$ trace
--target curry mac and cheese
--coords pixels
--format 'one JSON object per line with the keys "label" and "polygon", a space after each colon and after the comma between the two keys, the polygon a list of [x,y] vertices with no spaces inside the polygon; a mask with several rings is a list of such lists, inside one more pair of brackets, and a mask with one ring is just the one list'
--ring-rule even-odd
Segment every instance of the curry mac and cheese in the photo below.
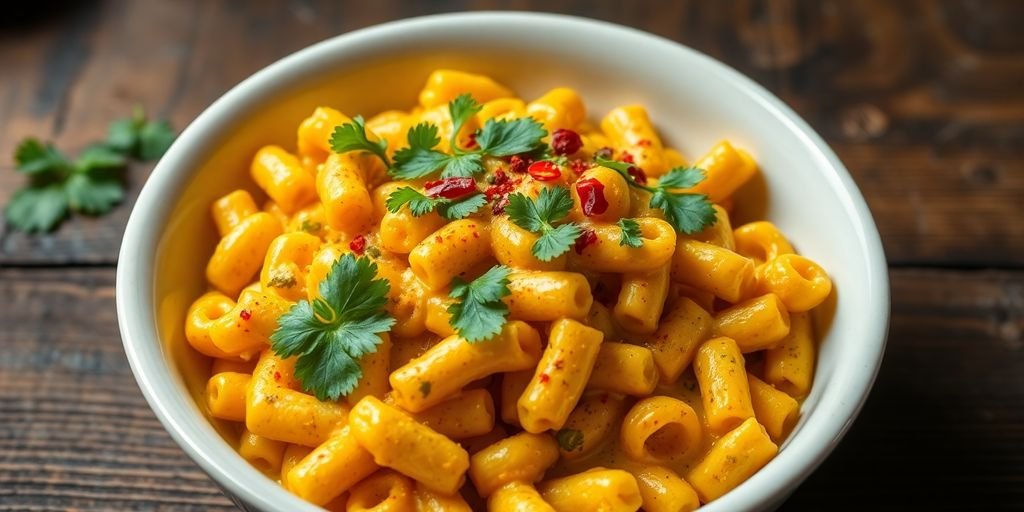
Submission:
{"label": "curry mac and cheese", "polygon": [[691,511],[728,493],[770,461],[794,424],[812,383],[816,346],[810,312],[831,294],[831,281],[823,268],[799,254],[775,226],[764,220],[733,227],[730,220],[735,194],[758,170],[749,153],[723,140],[691,163],[660,139],[643,105],[619,106],[591,125],[583,98],[573,89],[556,88],[528,102],[488,77],[450,70],[431,73],[413,109],[385,111],[365,120],[322,106],[298,125],[295,145],[262,147],[251,159],[251,177],[262,193],[256,198],[242,186],[212,203],[213,225],[221,237],[205,271],[210,290],[194,301],[184,322],[188,343],[211,360],[205,403],[209,416],[227,424],[241,456],[298,497],[333,511],[584,511]]}

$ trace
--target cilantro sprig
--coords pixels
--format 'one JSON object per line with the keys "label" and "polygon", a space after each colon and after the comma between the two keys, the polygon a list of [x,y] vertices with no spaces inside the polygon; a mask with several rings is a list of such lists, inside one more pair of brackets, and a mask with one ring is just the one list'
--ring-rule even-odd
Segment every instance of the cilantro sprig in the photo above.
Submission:
{"label": "cilantro sprig", "polygon": [[638,222],[634,219],[626,218],[622,218],[618,220],[617,225],[621,231],[619,242],[620,246],[628,246],[634,248],[642,247],[643,243],[642,233]]}
{"label": "cilantro sprig", "polygon": [[478,192],[458,200],[451,200],[443,198],[432,198],[411,187],[401,187],[390,194],[386,201],[387,210],[395,214],[407,203],[414,217],[419,217],[436,210],[443,218],[450,220],[461,219],[473,214],[487,203],[486,196],[482,193]]}
{"label": "cilantro sprig", "polygon": [[28,184],[14,194],[4,211],[5,220],[14,228],[28,233],[52,231],[71,212],[94,215],[105,214],[124,199],[124,185],[123,172],[130,156],[145,161],[159,158],[173,142],[174,133],[167,121],[149,121],[141,107],[136,107],[131,117],[115,121],[109,126],[107,140],[89,146],[73,160],[50,144],[31,137],[23,140],[16,149],[14,157],[17,170],[28,178]]}
{"label": "cilantro sprig", "polygon": [[551,187],[542,189],[537,199],[533,200],[521,193],[515,193],[508,196],[509,202],[505,209],[510,219],[521,228],[540,235],[533,245],[531,251],[539,260],[547,262],[567,252],[582,233],[581,229],[573,221],[554,225],[566,217],[574,205],[569,190],[563,187]]}
{"label": "cilantro sprig", "polygon": [[467,282],[459,278],[453,280],[449,296],[457,300],[446,309],[450,316],[450,322],[455,331],[468,342],[473,343],[484,341],[492,338],[500,332],[506,321],[509,311],[508,307],[501,299],[510,294],[508,276],[512,270],[502,265],[496,265],[475,280]]}
{"label": "cilantro sprig", "polygon": [[336,261],[327,275],[318,285],[319,296],[312,301],[301,300],[279,318],[277,328],[271,336],[271,349],[281,357],[299,356],[294,371],[304,390],[313,394],[320,400],[333,400],[353,392],[363,374],[358,360],[365,355],[375,352],[382,341],[380,334],[390,330],[396,320],[385,311],[390,286],[387,280],[377,278],[377,265],[369,258],[355,256],[349,252]]}
{"label": "cilantro sprig", "polygon": [[502,157],[539,150],[544,147],[543,138],[548,134],[541,124],[532,118],[508,120],[488,120],[476,135],[476,147],[472,149],[460,147],[458,137],[464,126],[483,107],[467,93],[454,98],[448,105],[452,126],[448,153],[436,148],[441,142],[437,126],[429,123],[421,123],[410,128],[406,135],[408,146],[397,150],[394,155],[394,162],[389,161],[386,155],[386,142],[382,140],[378,142],[369,141],[362,118],[353,118],[353,123],[347,123],[336,128],[331,142],[333,150],[340,153],[357,150],[369,151],[380,157],[389,168],[389,172],[394,179],[413,180],[433,175],[439,171],[442,178],[457,177],[472,177],[484,171],[483,160],[485,156]]}
{"label": "cilantro sprig", "polygon": [[716,214],[708,197],[704,194],[682,192],[678,190],[691,188],[705,179],[705,171],[696,167],[675,167],[660,178],[657,186],[650,186],[637,182],[628,172],[632,164],[596,157],[595,162],[599,165],[614,170],[623,176],[630,185],[652,193],[649,206],[663,210],[666,219],[677,232],[688,234],[698,233],[715,222]]}

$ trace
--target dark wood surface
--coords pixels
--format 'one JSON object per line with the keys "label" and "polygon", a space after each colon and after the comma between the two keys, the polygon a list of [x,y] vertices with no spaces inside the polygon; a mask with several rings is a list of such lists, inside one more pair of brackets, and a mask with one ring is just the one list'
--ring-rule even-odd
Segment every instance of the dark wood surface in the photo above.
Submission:
{"label": "dark wood surface", "polygon": [[[107,122],[139,103],[181,127],[230,86],[272,61],[322,38],[395,18],[468,9],[538,9],[594,17],[640,28],[697,48],[743,71],[787,101],[826,138],[850,169],[875,214],[891,265],[893,316],[888,351],[876,387],[861,416],[837,450],[785,505],[784,510],[909,509],[1024,510],[1024,59],[1024,3],[1012,1],[738,1],[638,2],[494,1],[396,2],[115,1],[27,2],[0,17],[0,205],[22,183],[8,157],[17,141],[28,134],[47,138],[72,151],[103,135]],[[149,166],[132,168],[130,200],[106,218],[76,218],[51,235],[29,237],[0,227],[0,510],[231,509],[230,503],[162,430],[136,388],[119,343],[113,298],[114,266],[124,222]]]}

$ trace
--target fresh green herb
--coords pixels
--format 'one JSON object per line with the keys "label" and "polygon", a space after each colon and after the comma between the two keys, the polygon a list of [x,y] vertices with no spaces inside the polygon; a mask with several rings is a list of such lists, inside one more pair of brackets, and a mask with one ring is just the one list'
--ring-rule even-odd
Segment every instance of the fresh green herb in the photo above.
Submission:
{"label": "fresh green herb", "polygon": [[508,307],[501,299],[511,293],[508,288],[510,268],[500,265],[496,265],[476,279],[468,283],[459,278],[453,280],[449,296],[457,300],[448,307],[447,311],[450,315],[450,322],[458,334],[470,343],[480,342],[491,338],[500,333],[508,314]]}
{"label": "fresh green herb", "polygon": [[555,437],[561,449],[567,452],[571,452],[576,450],[580,450],[583,448],[584,436],[582,432],[578,430],[564,428],[559,430],[555,433]]}
{"label": "fresh green herb", "polygon": [[423,398],[425,398],[430,394],[432,386],[429,381],[421,381],[419,386],[419,390]]}
{"label": "fresh green herb", "polygon": [[451,200],[443,198],[431,198],[411,187],[401,187],[390,194],[386,202],[387,209],[393,213],[398,212],[407,203],[413,216],[418,217],[436,210],[441,216],[449,220],[455,220],[464,218],[474,213],[487,203],[484,193],[477,192],[458,200]]}
{"label": "fresh green herb", "polygon": [[294,275],[291,271],[284,269],[273,271],[270,274],[270,278],[267,283],[267,287],[280,288],[290,288],[296,285],[297,281]]}
{"label": "fresh green herb", "polygon": [[549,261],[568,251],[582,232],[576,224],[570,222],[555,226],[555,223],[564,218],[572,208],[573,203],[569,190],[563,187],[551,187],[542,189],[536,201],[520,193],[515,193],[508,196],[509,202],[505,211],[516,225],[528,231],[541,235],[532,247],[532,253],[541,261]]}
{"label": "fresh green herb", "polygon": [[377,266],[368,258],[355,256],[348,252],[334,263],[329,273],[318,285],[319,296],[311,302],[302,299],[279,319],[277,328],[271,336],[271,348],[281,357],[298,356],[295,372],[304,389],[322,400],[333,400],[353,392],[363,374],[358,360],[365,355],[376,352],[381,341],[380,333],[390,330],[396,321],[385,311],[390,286],[387,280],[377,278]]}
{"label": "fresh green herb", "polygon": [[358,115],[352,118],[352,123],[345,123],[335,128],[330,139],[331,149],[337,153],[343,153],[351,151],[367,151],[379,157],[386,165],[391,166],[387,154],[387,142],[384,138],[374,142],[369,139],[366,133],[364,118]]}
{"label": "fresh green herb", "polygon": [[45,144],[33,138],[24,139],[16,149],[14,157],[17,170],[28,177],[29,184],[14,194],[4,211],[7,222],[16,229],[29,233],[51,231],[72,211],[92,215],[105,214],[124,199],[123,173],[129,155],[146,160],[159,158],[174,139],[174,134],[166,122],[148,121],[143,110],[137,106],[132,118],[117,120],[111,124],[105,143],[89,146],[73,161],[50,144]]}
{"label": "fresh green herb", "polygon": [[361,118],[354,118],[352,123],[339,126],[335,131],[335,137],[342,131],[344,144],[331,144],[336,152],[364,150],[375,152],[388,166],[390,175],[397,179],[412,180],[430,176],[441,170],[441,178],[458,177],[472,177],[484,171],[483,160],[484,156],[501,157],[535,151],[545,147],[542,138],[547,134],[542,125],[532,118],[499,121],[489,120],[476,135],[477,148],[473,149],[461,148],[458,143],[458,137],[465,125],[483,107],[467,93],[456,97],[448,105],[452,126],[448,153],[435,148],[441,143],[437,126],[429,123],[421,123],[410,128],[406,135],[408,146],[395,151],[393,166],[386,157],[384,141],[372,143],[367,140]]}
{"label": "fresh green herb", "polygon": [[639,224],[635,219],[621,218],[617,223],[618,227],[621,229],[620,240],[619,242],[620,246],[627,246],[635,248],[640,248],[643,244],[643,239]]}
{"label": "fresh green herb", "polygon": [[314,234],[319,233],[323,228],[322,223],[315,221],[311,221],[308,219],[303,219],[300,226],[300,230],[307,233]]}
{"label": "fresh green herb", "polygon": [[714,223],[716,219],[716,213],[706,195],[693,193],[680,192],[677,190],[690,188],[703,181],[705,174],[703,170],[695,167],[676,167],[661,177],[657,186],[647,186],[634,180],[628,171],[632,164],[596,157],[595,162],[599,165],[614,170],[623,176],[630,185],[652,193],[649,206],[663,210],[666,219],[677,232],[688,234],[698,233]]}

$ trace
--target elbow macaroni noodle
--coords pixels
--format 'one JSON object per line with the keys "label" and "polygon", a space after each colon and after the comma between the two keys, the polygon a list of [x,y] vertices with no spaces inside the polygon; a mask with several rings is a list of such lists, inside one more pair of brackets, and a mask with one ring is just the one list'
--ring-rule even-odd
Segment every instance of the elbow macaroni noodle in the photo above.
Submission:
{"label": "elbow macaroni noodle", "polygon": [[[548,131],[573,130],[583,143],[556,181],[543,181],[511,165],[516,157],[483,157],[487,176],[517,172],[515,189],[535,198],[543,187],[568,186],[573,203],[567,218],[593,234],[593,242],[542,262],[531,251],[539,235],[521,228],[498,208],[485,207],[457,221],[434,212],[415,216],[407,206],[392,212],[385,207],[389,195],[403,187],[424,187],[424,180],[390,181],[384,161],[366,152],[333,153],[330,140],[335,128],[354,119],[330,107],[319,107],[298,125],[297,139],[259,148],[249,165],[251,179],[211,204],[212,226],[221,238],[204,271],[210,288],[192,304],[183,323],[185,338],[194,350],[212,359],[203,405],[211,420],[227,426],[242,457],[297,496],[331,510],[508,511],[688,511],[721,497],[768,463],[799,419],[801,402],[811,391],[817,349],[812,312],[834,292],[826,269],[798,253],[777,227],[765,220],[736,225],[730,217],[737,191],[759,171],[753,156],[726,140],[692,163],[705,171],[706,179],[684,192],[708,195],[718,219],[698,233],[678,234],[661,209],[650,207],[651,193],[631,185],[621,173],[591,163],[598,152],[641,168],[651,185],[688,159],[661,139],[656,124],[667,122],[640,105],[618,107],[594,124],[578,91],[560,86],[529,102],[489,77],[442,68],[429,76],[414,109],[385,111],[365,121],[368,140],[386,140],[388,158],[406,145],[406,131],[422,121],[437,124],[443,151],[454,128],[447,104],[466,92],[482,105],[455,137],[460,148],[475,144],[474,132],[490,121],[532,117]],[[296,359],[279,357],[269,346],[279,319],[296,301],[319,298],[319,284],[342,256],[352,252],[372,258],[390,287],[385,308],[397,320],[375,351],[358,358],[363,377],[346,397],[326,402],[304,392],[296,376]],[[508,309],[508,323],[490,340],[468,343],[451,326],[452,279],[471,280],[498,262],[510,268],[508,292],[499,305]],[[602,190],[606,206],[597,212],[586,208],[573,182],[583,179]],[[627,245],[617,221],[634,218],[643,245]]]}

